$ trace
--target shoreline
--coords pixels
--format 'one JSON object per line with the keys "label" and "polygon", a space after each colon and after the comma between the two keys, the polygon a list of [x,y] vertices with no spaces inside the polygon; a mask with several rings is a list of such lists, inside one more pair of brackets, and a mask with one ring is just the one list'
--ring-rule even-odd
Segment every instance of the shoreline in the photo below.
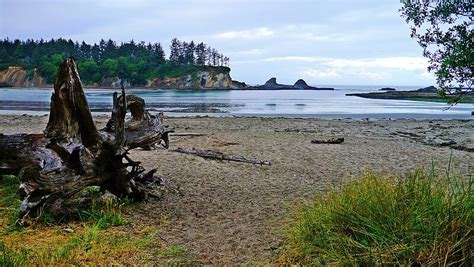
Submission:
{"label": "shoreline", "polygon": [[[425,92],[420,92],[416,90],[414,91],[389,91],[381,92],[359,93],[349,93],[345,96],[353,96],[363,98],[371,99],[392,100],[406,100],[410,101],[433,102],[446,103],[456,98],[456,95],[451,95],[441,96],[437,93]],[[459,104],[474,104],[474,93],[464,95],[462,99],[460,99]]]}
{"label": "shoreline", "polygon": [[[155,91],[159,90],[166,91],[330,91],[339,90],[336,88],[329,88],[307,89],[292,89],[288,88],[274,89],[245,88],[170,88],[148,87],[126,87],[125,90],[146,90]],[[49,87],[18,87],[10,86],[8,87],[0,87],[0,89],[20,89],[18,90],[29,89],[50,90],[55,88],[53,86]],[[118,87],[93,87],[83,86],[84,91],[85,90],[122,90]]]}
{"label": "shoreline", "polygon": [[[150,90],[154,91],[158,90],[169,91],[329,91],[346,90],[346,88],[339,87],[335,86],[334,88],[330,89],[264,89],[242,88],[199,88],[193,89],[185,88],[181,89],[177,88],[173,89],[168,88],[148,87],[125,87],[126,90]],[[12,89],[25,90],[29,89],[48,90],[54,89],[53,85],[52,87],[16,87],[10,86],[8,87],[0,87],[0,89]],[[84,90],[120,90],[120,87],[89,87],[83,86]],[[352,86],[348,86],[344,85],[344,87],[352,87],[357,88],[374,87],[372,86],[357,86],[359,85]],[[372,89],[375,91],[378,89]]]}
{"label": "shoreline", "polygon": [[[417,94],[410,95],[414,92],[409,90],[405,91],[394,91],[378,92],[356,93],[346,93],[344,97],[356,97],[368,99],[389,100],[397,100],[436,103],[447,103],[451,98],[443,98],[436,94],[425,94],[421,95]],[[132,92],[136,91],[153,92],[200,92],[233,91],[261,92],[270,91],[326,91],[324,92],[333,91],[331,92],[346,90],[348,89],[334,87],[334,88],[301,89],[279,88],[281,89],[260,89],[255,87],[251,88],[197,88],[193,89],[189,88],[185,88],[181,89],[177,88],[171,89],[167,88],[149,87],[127,87],[126,91]],[[39,90],[46,91],[54,89],[53,87],[0,87],[0,89],[9,90]],[[103,91],[118,91],[122,89],[115,87],[90,87],[84,86],[83,89],[87,92],[88,90]],[[471,96],[466,99],[461,100],[458,104],[474,104],[474,100]]]}
{"label": "shoreline", "polygon": [[[468,114],[460,115],[453,115],[449,114],[445,115],[439,115],[412,113],[392,114],[389,116],[386,114],[318,114],[257,114],[253,113],[245,114],[235,114],[222,112],[210,113],[187,113],[164,111],[165,117],[176,118],[255,118],[278,119],[314,120],[337,121],[405,121],[474,121],[474,116]],[[49,115],[49,110],[41,111],[30,111],[4,110],[0,110],[0,116],[30,116],[41,117]],[[99,116],[110,115],[110,112],[96,112],[92,111],[92,116]],[[151,114],[157,113],[160,111],[152,111]]]}
{"label": "shoreline", "polygon": [[[378,120],[410,119],[421,120],[432,120],[436,119],[447,120],[456,119],[469,120],[474,119],[471,104],[460,104],[450,108],[446,103],[405,100],[366,100],[362,98],[346,96],[347,89],[338,90],[330,92],[319,92],[300,90],[273,92],[266,90],[180,90],[144,89],[127,89],[128,93],[139,95],[147,101],[148,110],[153,113],[161,112],[174,117],[193,117],[197,116],[228,117],[316,118],[328,120],[338,120],[342,119],[361,120],[367,119]],[[51,93],[52,89],[48,88],[41,89],[28,89],[24,91],[13,89],[0,89],[0,107],[0,114],[14,114],[43,115],[49,112]],[[119,90],[109,89],[90,89],[85,91],[91,99],[89,106],[93,114],[109,114],[111,110],[111,96],[113,92]]]}

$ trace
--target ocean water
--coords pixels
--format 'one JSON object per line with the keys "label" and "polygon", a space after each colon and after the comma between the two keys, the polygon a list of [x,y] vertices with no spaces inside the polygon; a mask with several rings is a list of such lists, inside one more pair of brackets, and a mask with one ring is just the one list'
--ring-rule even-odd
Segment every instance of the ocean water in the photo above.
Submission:
{"label": "ocean water", "polygon": [[[167,116],[182,115],[245,116],[302,117],[335,118],[403,118],[426,119],[472,119],[471,112],[473,108],[473,104],[459,104],[450,108],[444,103],[417,101],[367,99],[349,96],[345,96],[346,93],[367,92],[374,92],[382,87],[354,86],[339,86],[333,91],[311,91],[289,90],[276,91],[256,90],[249,91],[229,90],[202,90],[198,91],[135,89],[126,90],[128,94],[134,94],[144,98],[148,108],[152,112],[164,112]],[[52,89],[33,88],[29,89],[17,88],[0,88],[0,114],[48,114]],[[112,93],[117,90],[108,89],[86,89],[86,95],[92,112],[106,113],[110,112],[112,103]],[[413,87],[396,87],[402,90],[416,89]]]}

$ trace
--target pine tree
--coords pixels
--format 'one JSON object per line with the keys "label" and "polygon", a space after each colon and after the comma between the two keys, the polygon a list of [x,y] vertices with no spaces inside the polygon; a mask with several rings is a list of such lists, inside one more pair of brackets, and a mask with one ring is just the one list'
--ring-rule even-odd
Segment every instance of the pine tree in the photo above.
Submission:
{"label": "pine tree", "polygon": [[206,57],[207,65],[212,66],[212,48],[210,47],[206,47]]}
{"label": "pine tree", "polygon": [[101,39],[99,43],[99,56],[97,60],[99,62],[103,62],[104,57],[104,53],[106,49],[106,41],[103,39]]}
{"label": "pine tree", "polygon": [[224,55],[221,53],[219,56],[219,61],[220,59],[219,65],[222,66],[224,65]]}
{"label": "pine tree", "polygon": [[181,46],[180,42],[177,38],[173,38],[171,42],[170,48],[170,52],[169,61],[173,64],[177,64],[179,63],[180,47]]}
{"label": "pine tree", "polygon": [[152,47],[152,58],[153,58],[152,62],[157,65],[157,66],[162,64],[165,63],[165,54],[160,43],[155,43]]}
{"label": "pine tree", "polygon": [[200,66],[204,66],[206,63],[206,48],[205,44],[201,42],[196,47],[196,65]]}
{"label": "pine tree", "polygon": [[183,65],[186,64],[185,56],[186,52],[186,47],[189,45],[184,41],[182,42],[181,42],[179,47],[178,54],[178,63],[179,65]]}
{"label": "pine tree", "polygon": [[104,60],[108,58],[115,58],[116,56],[116,44],[113,40],[109,39],[106,44],[104,49],[103,54]]}
{"label": "pine tree", "polygon": [[92,47],[88,44],[83,41],[80,46],[79,51],[80,49],[80,53],[79,53],[81,58],[88,58],[92,57]]}
{"label": "pine tree", "polygon": [[211,55],[212,59],[212,66],[217,66],[218,64],[218,53],[216,49],[212,49]]}
{"label": "pine tree", "polygon": [[184,63],[190,65],[194,65],[195,63],[195,55],[194,57],[195,49],[195,45],[193,41],[190,42],[190,43],[186,45],[185,50],[185,58]]}

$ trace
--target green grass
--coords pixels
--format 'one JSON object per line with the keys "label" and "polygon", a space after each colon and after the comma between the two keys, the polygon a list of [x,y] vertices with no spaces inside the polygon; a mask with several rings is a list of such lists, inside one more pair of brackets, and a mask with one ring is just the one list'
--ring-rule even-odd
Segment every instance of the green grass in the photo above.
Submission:
{"label": "green grass", "polygon": [[167,259],[167,266],[193,266],[198,264],[195,261],[194,256],[190,251],[189,249],[182,245],[175,245],[165,248],[163,248],[163,251],[159,253],[159,257]]}
{"label": "green grass", "polygon": [[98,194],[98,188],[87,188],[90,192],[92,189],[92,194],[94,197],[90,206],[85,209],[78,211],[77,217],[84,222],[90,221],[94,222],[101,229],[105,229],[112,226],[118,226],[126,224],[127,222],[122,215],[122,211],[130,206],[131,201],[127,199],[120,200],[114,199],[109,199],[98,201],[100,194]]}
{"label": "green grass", "polygon": [[318,195],[311,201],[297,205],[285,230],[285,240],[278,259],[280,264],[317,265],[335,264],[340,265],[410,265],[414,264],[431,265],[444,265],[449,264],[470,266],[473,262],[474,232],[474,214],[473,179],[460,176],[438,175],[431,171],[419,170],[410,172],[403,177],[392,177],[370,173],[357,180],[331,190],[326,194]]}
{"label": "green grass", "polygon": [[[133,231],[124,225],[128,223],[122,215],[123,210],[127,209],[130,203],[126,200],[99,200],[98,188],[87,188],[85,193],[93,199],[91,204],[78,210],[77,216],[71,216],[72,220],[59,222],[48,212],[43,213],[40,218],[31,221],[31,225],[27,227],[17,225],[19,206],[21,202],[16,193],[19,186],[19,179],[14,176],[1,176],[0,181],[0,266],[56,265],[71,264],[86,265],[91,263],[100,263],[104,265],[134,263],[140,260],[141,248],[148,247],[156,234],[152,228],[134,228]],[[68,232],[64,231],[65,227],[72,230]]]}
{"label": "green grass", "polygon": [[21,202],[16,193],[17,193],[20,182],[16,176],[0,176],[0,215],[2,218],[0,221],[2,225],[6,225],[8,226],[2,230],[7,233],[15,231],[21,231],[24,227],[16,223],[19,216],[19,207]]}
{"label": "green grass", "polygon": [[29,255],[29,251],[26,249],[21,249],[16,251],[9,248],[5,245],[3,241],[0,240],[0,266],[10,267],[11,266],[23,266],[27,264]]}

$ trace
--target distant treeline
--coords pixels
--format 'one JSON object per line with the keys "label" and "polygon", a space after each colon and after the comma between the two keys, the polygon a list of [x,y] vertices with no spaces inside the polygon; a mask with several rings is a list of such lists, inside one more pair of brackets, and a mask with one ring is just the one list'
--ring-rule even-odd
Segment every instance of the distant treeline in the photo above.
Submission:
{"label": "distant treeline", "polygon": [[177,77],[196,68],[196,66],[228,66],[229,58],[203,43],[187,42],[181,41],[175,38],[171,41],[169,59],[167,59],[160,43],[149,43],[132,41],[118,44],[112,40],[102,40],[98,43],[91,44],[81,43],[60,38],[47,41],[42,39],[38,41],[29,39],[25,41],[4,39],[0,41],[0,70],[4,70],[10,66],[20,66],[27,70],[30,76],[34,75],[33,69],[37,69],[41,75],[45,78],[47,83],[53,83],[59,64],[67,57],[71,56],[77,59],[82,81],[86,84],[92,84],[98,82],[103,78],[110,77],[119,77],[127,80],[136,85],[145,85],[147,79],[167,77]]}

